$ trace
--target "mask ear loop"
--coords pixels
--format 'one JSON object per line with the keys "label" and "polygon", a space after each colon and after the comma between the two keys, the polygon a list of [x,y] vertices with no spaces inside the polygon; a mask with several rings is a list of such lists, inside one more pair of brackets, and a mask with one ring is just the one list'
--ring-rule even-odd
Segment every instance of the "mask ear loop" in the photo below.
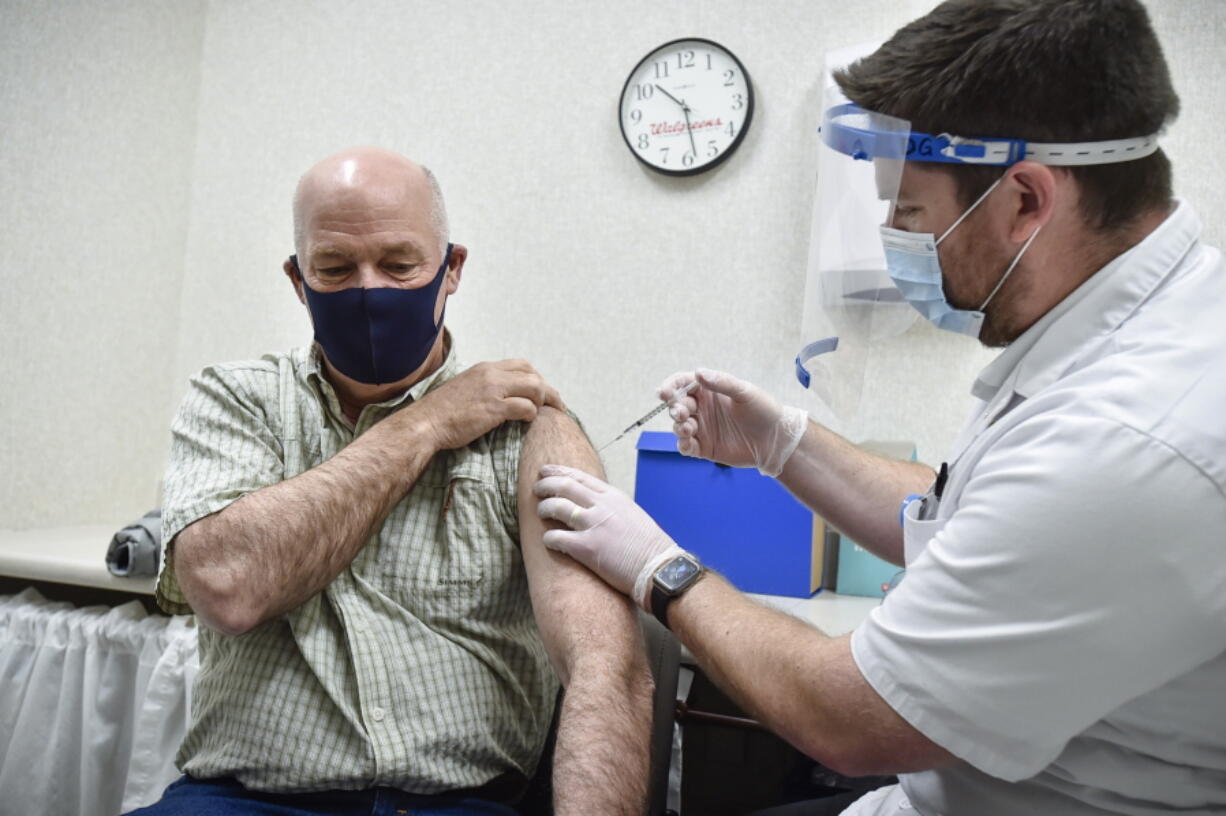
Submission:
{"label": "mask ear loop", "polygon": [[986,189],[962,215],[957,218],[953,224],[936,239],[935,244],[938,245],[961,223],[974,211],[1003,180],[1007,172],[1001,176]]}
{"label": "mask ear loop", "polygon": [[1016,267],[1022,257],[1039,233],[1042,225],[1040,224],[1025,242],[1004,274],[982,304],[977,311],[982,312],[1004,284]]}
{"label": "mask ear loop", "polygon": [[297,254],[293,254],[288,258],[293,268],[298,280],[305,289],[312,289],[306,282],[297,258]]}

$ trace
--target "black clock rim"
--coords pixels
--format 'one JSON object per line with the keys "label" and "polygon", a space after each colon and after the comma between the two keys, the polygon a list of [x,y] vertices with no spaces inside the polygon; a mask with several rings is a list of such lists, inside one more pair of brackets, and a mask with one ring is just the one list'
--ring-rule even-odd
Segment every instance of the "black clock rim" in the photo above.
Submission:
{"label": "black clock rim", "polygon": [[[623,141],[629,151],[639,163],[659,174],[678,177],[695,175],[712,170],[722,164],[737,150],[744,139],[752,123],[755,106],[755,94],[752,78],[735,53],[722,44],[704,37],[680,37],[657,46],[651,50],[635,64],[627,76],[617,101],[617,118]],[[641,157],[633,147],[625,132],[621,111],[621,104],[624,99],[631,80],[639,68],[654,54],[673,45],[684,42],[692,42],[705,43],[716,47],[729,55],[740,70],[746,81],[748,93],[747,107],[743,126],[727,149],[712,161],[699,167],[677,170],[661,169]]]}

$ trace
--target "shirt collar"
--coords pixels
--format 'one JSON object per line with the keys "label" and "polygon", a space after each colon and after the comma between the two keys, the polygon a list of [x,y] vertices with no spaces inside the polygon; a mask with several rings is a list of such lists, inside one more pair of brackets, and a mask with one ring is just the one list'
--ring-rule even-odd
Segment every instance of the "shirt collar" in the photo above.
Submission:
{"label": "shirt collar", "polygon": [[1117,257],[1093,275],[1008,346],[996,359],[983,370],[972,387],[972,395],[984,401],[992,400],[1008,380],[1013,379],[1012,390],[1026,399],[1058,379],[1079,356],[1088,342],[1111,332],[1120,326],[1174,270],[1198,240],[1202,225],[1191,205],[1177,198],[1174,209],[1162,223],[1134,247]]}
{"label": "shirt collar", "polygon": [[[408,401],[415,401],[452,378],[459,372],[459,364],[454,342],[448,329],[444,328],[444,360],[437,369],[411,386],[403,392],[384,401],[367,407],[391,410]],[[344,416],[334,389],[325,375],[322,350],[317,341],[305,349],[305,360],[301,369],[303,378],[315,391],[334,414],[339,417]]]}

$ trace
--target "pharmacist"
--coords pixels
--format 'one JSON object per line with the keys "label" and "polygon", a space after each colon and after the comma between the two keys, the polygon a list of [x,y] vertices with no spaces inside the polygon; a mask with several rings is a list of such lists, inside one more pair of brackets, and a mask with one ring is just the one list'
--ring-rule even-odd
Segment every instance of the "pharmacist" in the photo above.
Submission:
{"label": "pharmacist", "polygon": [[951,0],[901,30],[873,54],[834,75],[843,98],[826,110],[821,142],[845,160],[847,200],[830,217],[845,220],[858,201],[884,201],[889,209],[879,236],[886,268],[902,296],[937,325],[1004,350],[971,386],[976,407],[944,465],[935,468],[871,456],[744,380],[716,371],[681,372],[664,382],[681,453],[767,473],[842,532],[908,571],[905,579],[852,635],[835,638],[748,599],[681,549],[625,494],[585,473],[547,465],[535,487],[541,515],[561,523],[544,543],[577,559],[667,623],[709,676],[754,715],[809,756],[847,775],[900,774],[900,782],[848,803],[801,805],[787,813],[922,814],[926,816],[1205,813],[1226,807],[1226,390],[1226,267],[1218,250],[1199,243],[1200,223],[1192,205],[1171,195],[1171,167],[1156,138],[1179,110],[1163,54],[1138,0]]}

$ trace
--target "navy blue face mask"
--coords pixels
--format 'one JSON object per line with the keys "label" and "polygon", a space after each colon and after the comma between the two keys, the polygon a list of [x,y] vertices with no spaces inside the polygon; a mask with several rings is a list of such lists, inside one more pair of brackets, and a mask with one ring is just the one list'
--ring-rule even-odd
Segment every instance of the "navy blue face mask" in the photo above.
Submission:
{"label": "navy blue face mask", "polygon": [[318,292],[305,283],[295,255],[290,260],[302,281],[307,303],[314,325],[314,336],[333,366],[346,376],[360,383],[376,385],[398,382],[420,367],[425,362],[442,328],[446,308],[436,324],[433,315],[438,292],[446,276],[452,245],[448,244],[442,264],[429,284],[414,289],[353,287],[332,292]]}

